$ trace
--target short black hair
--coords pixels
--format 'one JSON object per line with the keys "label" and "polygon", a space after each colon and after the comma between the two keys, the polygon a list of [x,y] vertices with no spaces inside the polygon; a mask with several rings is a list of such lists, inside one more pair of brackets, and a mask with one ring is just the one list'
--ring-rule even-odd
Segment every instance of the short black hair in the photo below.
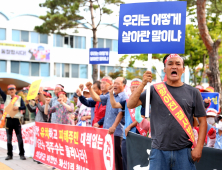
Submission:
{"label": "short black hair", "polygon": [[126,85],[127,83],[126,77],[125,79],[123,76],[123,84]]}
{"label": "short black hair", "polygon": [[[163,59],[163,62],[165,68],[165,61],[170,54],[166,54]],[[185,67],[184,62],[183,60],[183,67]],[[181,58],[182,58],[182,57],[181,56]]]}
{"label": "short black hair", "polygon": [[96,81],[92,84],[96,84],[99,90],[101,89],[101,85],[100,87],[101,83],[100,81]]}

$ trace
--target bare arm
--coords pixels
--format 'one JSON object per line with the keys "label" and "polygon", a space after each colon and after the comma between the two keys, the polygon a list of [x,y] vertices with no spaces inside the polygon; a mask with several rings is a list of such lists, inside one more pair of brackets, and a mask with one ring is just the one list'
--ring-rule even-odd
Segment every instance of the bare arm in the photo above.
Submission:
{"label": "bare arm", "polygon": [[140,98],[141,93],[142,93],[144,88],[147,84],[148,82],[152,82],[152,73],[150,71],[146,71],[143,76],[143,80],[142,82],[134,92],[133,92],[128,101],[127,106],[130,109],[132,109],[140,105],[142,105],[142,103],[139,98]]}
{"label": "bare arm", "polygon": [[109,90],[110,98],[110,102],[112,106],[112,108],[123,108],[121,104],[118,102],[116,102],[113,94],[113,86],[110,86]]}
{"label": "bare arm", "polygon": [[127,136],[129,131],[134,127],[136,126],[138,122],[136,121],[135,121],[129,125],[125,130],[125,136]]}
{"label": "bare arm", "polygon": [[73,110],[72,107],[67,104],[63,102],[62,105],[70,112],[74,111]]}
{"label": "bare arm", "polygon": [[116,118],[114,123],[113,123],[112,127],[109,128],[108,132],[109,134],[113,134],[115,132],[116,128],[120,122],[123,117],[123,112],[119,112]]}
{"label": "bare arm", "polygon": [[88,82],[87,81],[86,86],[89,90],[91,96],[94,101],[97,101],[101,102],[100,96],[92,89],[92,83],[90,82]]}
{"label": "bare arm", "polygon": [[197,145],[193,151],[192,152],[192,156],[193,160],[199,162],[200,159],[202,154],[202,150],[203,148],[206,135],[207,131],[207,124],[206,117],[200,117],[198,118],[199,122],[199,133],[198,138]]}

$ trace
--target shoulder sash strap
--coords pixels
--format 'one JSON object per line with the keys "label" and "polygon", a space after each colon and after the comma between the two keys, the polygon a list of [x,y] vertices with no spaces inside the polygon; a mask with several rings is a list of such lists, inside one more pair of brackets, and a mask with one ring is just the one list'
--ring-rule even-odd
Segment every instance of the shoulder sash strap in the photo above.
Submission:
{"label": "shoulder sash strap", "polygon": [[196,145],[196,141],[195,143],[194,135],[191,124],[190,123],[186,115],[181,107],[173,97],[169,91],[168,90],[166,86],[163,82],[155,84],[154,83],[154,87],[156,91],[160,97],[163,102],[170,112],[181,126],[186,133],[190,139],[188,140],[192,142],[195,147]]}
{"label": "shoulder sash strap", "polygon": [[[0,128],[3,128],[5,124],[5,119],[8,113],[4,110],[4,112],[2,118],[1,125],[0,123]],[[15,97],[11,100],[10,105],[11,103],[12,107],[19,98],[19,96],[18,95],[14,96]]]}
{"label": "shoulder sash strap", "polygon": [[[132,109],[127,108],[130,114],[130,116],[133,122],[136,121],[135,118],[135,109],[136,108]],[[137,126],[136,127],[139,132],[142,136],[147,136],[147,131],[139,127],[137,123]],[[128,99],[125,101],[128,102]]]}

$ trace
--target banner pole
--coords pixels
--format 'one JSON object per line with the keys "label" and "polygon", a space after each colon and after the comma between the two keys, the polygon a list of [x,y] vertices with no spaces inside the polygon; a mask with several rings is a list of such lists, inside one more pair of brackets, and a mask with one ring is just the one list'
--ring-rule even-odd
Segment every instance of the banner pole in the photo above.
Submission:
{"label": "banner pole", "polygon": [[100,65],[98,63],[98,78],[96,79],[100,80]]}
{"label": "banner pole", "polygon": [[[145,113],[145,117],[148,118],[149,117],[149,113],[150,109],[149,110],[150,106],[150,89],[151,83],[149,82],[147,83],[146,94],[146,104]],[[148,64],[147,71],[151,71],[151,66],[152,54],[148,54]]]}

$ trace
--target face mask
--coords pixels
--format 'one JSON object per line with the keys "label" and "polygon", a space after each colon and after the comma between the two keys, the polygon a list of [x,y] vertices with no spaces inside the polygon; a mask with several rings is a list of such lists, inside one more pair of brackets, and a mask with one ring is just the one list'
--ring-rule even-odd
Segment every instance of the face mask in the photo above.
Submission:
{"label": "face mask", "polygon": [[220,120],[217,126],[219,130],[222,130],[222,122]]}
{"label": "face mask", "polygon": [[212,126],[215,122],[215,121],[214,117],[208,117],[207,119],[207,123],[211,124]]}

